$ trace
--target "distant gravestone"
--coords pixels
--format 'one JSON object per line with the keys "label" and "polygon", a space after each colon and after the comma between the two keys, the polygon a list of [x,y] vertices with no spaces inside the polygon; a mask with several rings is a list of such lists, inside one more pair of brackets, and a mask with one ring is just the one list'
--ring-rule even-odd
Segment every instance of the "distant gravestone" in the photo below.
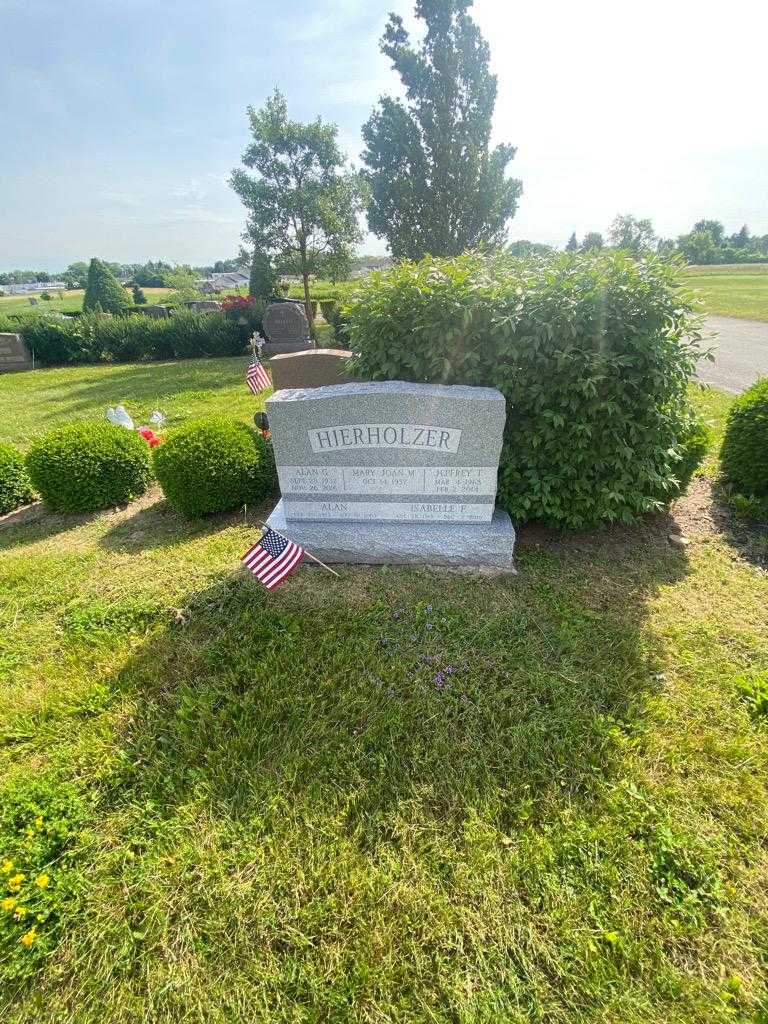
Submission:
{"label": "distant gravestone", "polygon": [[198,313],[204,313],[219,312],[221,307],[219,302],[208,300],[194,300],[185,303],[184,305],[192,311]]}
{"label": "distant gravestone", "polygon": [[292,302],[275,302],[267,306],[263,316],[263,327],[268,340],[263,352],[267,358],[279,354],[304,351],[311,347],[309,324],[302,305]]}
{"label": "distant gravestone", "polygon": [[270,361],[274,390],[294,388],[314,388],[329,385],[348,383],[356,379],[347,372],[347,365],[350,355],[349,351],[334,349],[311,349],[303,351],[276,355]]}
{"label": "distant gravestone", "polygon": [[506,417],[505,397],[496,389],[458,385],[450,386],[393,381],[359,382],[332,386],[276,391],[266,405],[282,498],[267,524],[326,561],[373,563],[417,563],[482,566],[511,571],[515,534],[506,511],[495,509],[498,467]]}
{"label": "distant gravestone", "polygon": [[153,318],[162,319],[170,317],[170,312],[167,307],[159,305],[148,305],[137,308],[139,313]]}
{"label": "distant gravestone", "polygon": [[28,300],[30,306],[37,306],[39,301],[35,298],[29,297]]}
{"label": "distant gravestone", "polygon": [[21,335],[14,333],[0,333],[0,373],[5,372],[32,369],[31,357]]}

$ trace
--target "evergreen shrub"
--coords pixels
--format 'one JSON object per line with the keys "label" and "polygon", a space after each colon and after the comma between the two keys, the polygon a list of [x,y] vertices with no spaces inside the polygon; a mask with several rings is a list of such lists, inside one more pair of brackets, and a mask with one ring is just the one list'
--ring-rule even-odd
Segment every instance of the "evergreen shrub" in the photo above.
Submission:
{"label": "evergreen shrub", "polygon": [[271,446],[257,431],[243,423],[223,417],[216,416],[191,421],[171,433],[163,443],[153,451],[155,473],[170,505],[184,516],[192,519],[262,501],[273,489],[275,482],[275,467]]}
{"label": "evergreen shrub", "polygon": [[0,442],[0,516],[11,512],[30,501],[34,496],[33,488],[24,463],[24,459],[21,453],[11,445]]}
{"label": "evergreen shrub", "polygon": [[56,428],[34,442],[27,454],[26,464],[32,482],[49,508],[55,512],[72,513],[89,511],[123,504],[144,493],[151,479],[149,446],[137,433],[104,421],[79,421]]}

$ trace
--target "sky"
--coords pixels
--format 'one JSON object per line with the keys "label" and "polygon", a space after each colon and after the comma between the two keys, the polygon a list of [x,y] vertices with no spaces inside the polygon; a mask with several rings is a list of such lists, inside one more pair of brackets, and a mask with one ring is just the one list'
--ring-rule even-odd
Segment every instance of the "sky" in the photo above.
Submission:
{"label": "sky", "polygon": [[[395,10],[413,26],[413,0],[170,0],[162,4],[108,0],[0,0],[0,268],[58,269],[95,255],[118,262],[142,262],[151,258],[200,265],[237,254],[246,217],[227,181],[248,142],[246,106],[260,106],[276,85],[285,93],[292,119],[334,121],[347,156],[359,166],[360,128],[381,94],[398,92],[399,81],[377,47],[389,10]],[[702,217],[720,219],[730,234],[746,222],[753,233],[768,234],[768,112],[764,72],[768,6],[764,0],[732,0],[726,5],[705,0],[537,0],[476,0],[472,12],[488,41],[499,88],[493,138],[518,147],[509,172],[523,181],[523,195],[508,235],[563,246],[572,232],[606,231],[618,212],[651,218],[658,234],[674,238]],[[383,241],[368,235],[360,249],[377,254],[387,251]]]}

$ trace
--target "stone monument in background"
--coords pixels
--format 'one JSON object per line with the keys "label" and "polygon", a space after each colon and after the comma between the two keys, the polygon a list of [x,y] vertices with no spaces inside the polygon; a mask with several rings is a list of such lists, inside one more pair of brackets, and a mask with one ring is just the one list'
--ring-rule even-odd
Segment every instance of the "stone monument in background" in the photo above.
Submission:
{"label": "stone monument in background", "polygon": [[302,304],[288,301],[271,303],[266,307],[263,317],[263,328],[267,338],[267,343],[264,347],[263,353],[266,358],[279,354],[303,351],[312,347],[309,324]]}
{"label": "stone monument in background", "polygon": [[350,356],[350,351],[337,349],[309,349],[305,351],[275,355],[270,361],[270,367],[274,389],[309,388],[352,382],[355,378],[347,371]]}
{"label": "stone monument in background", "polygon": [[33,365],[31,355],[25,344],[21,335],[14,333],[0,333],[0,373],[6,372],[32,369]]}
{"label": "stone monument in background", "polygon": [[505,399],[497,389],[390,381],[345,384],[307,389],[280,390],[266,401],[282,497],[267,523],[326,562],[407,563],[484,566],[511,571],[515,533],[507,513],[495,508],[498,467],[506,415]]}

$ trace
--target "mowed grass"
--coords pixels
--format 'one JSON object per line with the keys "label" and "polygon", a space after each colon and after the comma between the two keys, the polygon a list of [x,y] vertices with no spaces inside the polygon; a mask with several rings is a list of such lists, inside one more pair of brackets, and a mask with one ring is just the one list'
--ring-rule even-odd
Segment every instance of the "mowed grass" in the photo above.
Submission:
{"label": "mowed grass", "polygon": [[[0,1004],[3,1022],[401,1022],[764,1022],[768,941],[768,764],[765,720],[754,697],[768,677],[768,583],[765,538],[739,535],[726,520],[713,518],[704,480],[691,500],[640,526],[569,538],[523,530],[516,577],[494,579],[427,570],[342,567],[340,580],[308,565],[271,596],[238,567],[263,509],[187,524],[168,510],[157,491],[125,509],[76,518],[49,516],[37,507],[8,518],[0,531],[0,844],[15,845],[16,871],[41,833],[70,824],[65,849],[48,869],[52,912],[28,950],[17,941],[28,922],[10,922],[0,960]],[[173,399],[173,366],[98,368],[13,376],[14,385],[68,372],[42,396],[29,383],[15,414],[29,437],[36,431],[30,402],[59,416],[101,406],[115,381],[128,408],[149,407],[163,394],[178,418],[214,404],[247,416],[237,359],[177,365],[180,395],[209,371],[209,399]],[[697,399],[716,431],[732,399],[709,392]],[[692,541],[683,551],[669,544],[675,517]],[[7,434],[7,390],[0,405],[2,431]]]}
{"label": "mowed grass", "polygon": [[717,315],[768,321],[768,264],[749,265],[697,266],[688,268],[685,274],[685,284],[698,290],[706,312]]}
{"label": "mowed grass", "polygon": [[[56,290],[49,291],[52,297],[49,301],[40,298],[40,293],[35,293],[31,297],[37,299],[37,304],[33,307],[29,301],[29,296],[10,295],[0,296],[0,316],[11,314],[36,312],[41,313],[56,311],[61,312],[74,312],[82,309],[84,289],[74,289],[60,292]],[[165,288],[144,288],[143,291],[148,303],[158,302],[165,298],[171,293],[171,289]]]}

